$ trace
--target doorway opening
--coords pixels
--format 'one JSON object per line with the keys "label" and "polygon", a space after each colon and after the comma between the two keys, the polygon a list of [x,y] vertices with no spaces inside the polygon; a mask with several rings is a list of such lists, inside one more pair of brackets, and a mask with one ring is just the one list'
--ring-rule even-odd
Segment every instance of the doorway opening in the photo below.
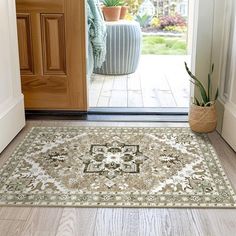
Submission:
{"label": "doorway opening", "polygon": [[[116,22],[105,22],[107,29],[107,55],[106,60],[101,69],[94,69],[88,83],[89,93],[89,109],[99,111],[99,110],[142,111],[168,111],[172,109],[176,112],[177,111],[187,112],[190,102],[190,82],[184,66],[185,60],[190,66],[191,58],[191,51],[192,29],[193,23],[189,4],[189,0],[126,0],[129,9],[124,20]],[[136,29],[132,28],[130,34],[129,26],[133,24],[140,28],[141,39],[139,56],[134,53],[138,46],[134,44],[136,36],[130,39],[129,36]],[[121,47],[129,41],[131,42],[129,46],[125,48]],[[125,53],[128,51],[132,52],[127,60]],[[115,68],[109,65],[116,60]],[[136,69],[129,68],[135,65],[138,60]],[[117,27],[121,24],[122,28]]]}

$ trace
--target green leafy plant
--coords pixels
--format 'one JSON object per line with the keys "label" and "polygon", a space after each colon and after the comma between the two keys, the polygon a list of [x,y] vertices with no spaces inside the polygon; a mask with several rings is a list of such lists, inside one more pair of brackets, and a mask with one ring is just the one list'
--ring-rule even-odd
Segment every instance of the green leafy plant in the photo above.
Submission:
{"label": "green leafy plant", "polygon": [[211,70],[208,74],[208,81],[206,90],[203,84],[202,84],[200,80],[196,78],[196,76],[192,74],[192,73],[188,67],[186,61],[185,64],[185,68],[189,76],[191,77],[190,82],[194,84],[199,90],[201,97],[201,101],[199,101],[195,96],[194,99],[194,104],[198,106],[210,106],[217,100],[219,92],[218,87],[215,94],[213,98],[212,94],[212,76],[214,69],[214,64],[212,64]]}
{"label": "green leafy plant", "polygon": [[125,2],[121,0],[103,0],[103,2],[104,6],[109,7],[117,6],[121,6],[125,5]]}
{"label": "green leafy plant", "polygon": [[150,24],[152,17],[146,14],[141,16],[139,15],[137,15],[135,19],[140,25],[141,28],[145,28],[146,27]]}

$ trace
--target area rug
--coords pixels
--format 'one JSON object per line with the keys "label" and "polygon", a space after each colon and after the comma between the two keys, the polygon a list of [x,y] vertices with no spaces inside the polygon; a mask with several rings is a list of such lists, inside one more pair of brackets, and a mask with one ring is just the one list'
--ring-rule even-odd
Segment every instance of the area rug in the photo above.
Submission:
{"label": "area rug", "polygon": [[84,127],[34,127],[15,151],[0,171],[0,205],[43,206],[116,207],[236,207],[236,196],[223,170],[211,143],[206,135],[197,135],[188,128],[140,128]]}

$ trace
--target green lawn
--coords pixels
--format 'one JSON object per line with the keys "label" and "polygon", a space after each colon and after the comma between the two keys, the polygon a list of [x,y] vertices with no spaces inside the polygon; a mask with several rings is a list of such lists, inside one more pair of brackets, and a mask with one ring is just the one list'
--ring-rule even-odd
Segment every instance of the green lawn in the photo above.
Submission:
{"label": "green lawn", "polygon": [[147,35],[143,36],[142,45],[142,54],[146,54],[165,55],[186,55],[187,51],[187,47],[186,42],[184,39],[178,38],[169,37],[153,36],[145,36]]}

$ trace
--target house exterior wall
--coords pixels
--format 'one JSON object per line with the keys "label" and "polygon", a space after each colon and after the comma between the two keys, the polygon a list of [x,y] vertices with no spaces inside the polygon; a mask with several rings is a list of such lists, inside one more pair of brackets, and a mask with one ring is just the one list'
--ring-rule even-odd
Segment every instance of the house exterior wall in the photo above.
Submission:
{"label": "house exterior wall", "polygon": [[188,15],[188,0],[151,0],[151,1],[155,7],[156,13],[156,15],[160,16],[169,15],[175,13],[177,13],[185,17],[189,16]]}

